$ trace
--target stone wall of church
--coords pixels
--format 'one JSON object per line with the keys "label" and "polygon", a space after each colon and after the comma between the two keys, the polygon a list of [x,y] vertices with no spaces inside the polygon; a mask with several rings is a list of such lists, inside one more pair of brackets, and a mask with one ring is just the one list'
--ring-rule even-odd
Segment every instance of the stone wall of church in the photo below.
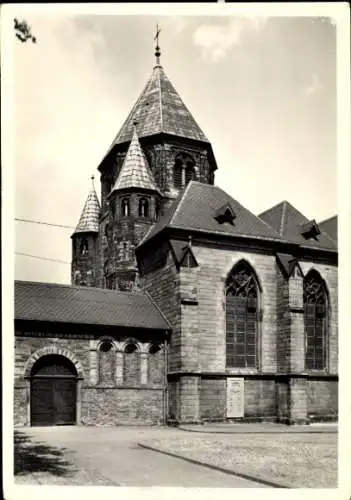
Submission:
{"label": "stone wall of church", "polygon": [[[15,359],[14,404],[15,425],[30,425],[30,392],[31,388],[30,373],[35,361],[44,355],[56,354],[68,357],[78,368],[77,425],[112,425],[128,423],[137,424],[157,424],[164,422],[165,372],[165,356],[164,343],[156,338],[143,341],[128,337],[108,337],[107,341],[111,342],[112,348],[107,353],[101,350],[102,343],[106,341],[105,337],[99,337],[93,334],[71,333],[56,333],[17,330],[15,338]],[[135,351],[127,352],[130,345],[136,345]]]}

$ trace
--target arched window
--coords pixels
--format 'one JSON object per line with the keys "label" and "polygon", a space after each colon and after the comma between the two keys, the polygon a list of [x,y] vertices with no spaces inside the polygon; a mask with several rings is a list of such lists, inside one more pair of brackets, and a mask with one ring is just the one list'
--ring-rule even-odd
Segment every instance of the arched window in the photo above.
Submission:
{"label": "arched window", "polygon": [[124,375],[123,377],[125,385],[140,385],[140,358],[139,353],[137,347],[134,343],[130,343],[125,346],[124,352]]}
{"label": "arched window", "polygon": [[105,383],[109,384],[114,383],[115,361],[115,355],[112,341],[108,340],[103,340],[99,346],[98,352],[99,366],[99,383]]}
{"label": "arched window", "polygon": [[129,198],[123,198],[121,204],[121,208],[122,216],[129,216],[130,214],[130,209]]}
{"label": "arched window", "polygon": [[185,179],[186,185],[192,180],[194,180],[195,176],[195,174],[194,165],[192,161],[188,161],[186,162]]}
{"label": "arched window", "polygon": [[86,239],[82,239],[80,245],[80,253],[83,257],[84,256],[88,254],[88,240]]}
{"label": "arched window", "polygon": [[258,367],[258,335],[259,313],[259,290],[257,282],[252,269],[246,262],[242,262],[234,267],[227,280],[226,287],[226,367],[243,367],[254,368]]}
{"label": "arched window", "polygon": [[327,336],[328,314],[328,304],[326,287],[319,273],[313,270],[307,274],[304,280],[303,287],[304,317],[305,339],[305,365],[306,369],[325,369],[327,362]]}
{"label": "arched window", "polygon": [[148,217],[149,213],[149,204],[147,199],[145,198],[141,198],[139,201],[139,217]]}
{"label": "arched window", "polygon": [[162,384],[164,375],[164,358],[162,349],[159,344],[152,344],[149,349],[148,360],[148,379],[149,383],[154,384]]}
{"label": "arched window", "polygon": [[174,175],[173,173],[174,180],[173,178],[174,183],[174,187],[179,188],[183,187],[182,186],[182,177],[183,163],[181,159],[179,158],[177,159],[176,159],[174,167]]}

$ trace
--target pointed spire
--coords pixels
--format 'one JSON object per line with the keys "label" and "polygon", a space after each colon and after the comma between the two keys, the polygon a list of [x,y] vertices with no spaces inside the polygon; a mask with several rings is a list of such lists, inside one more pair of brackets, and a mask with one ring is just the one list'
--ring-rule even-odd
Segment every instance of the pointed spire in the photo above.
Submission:
{"label": "pointed spire", "polygon": [[159,35],[161,31],[161,28],[160,30],[157,23],[156,30],[156,34],[154,38],[154,41],[156,41],[155,53],[156,61],[156,66],[160,66],[160,59],[161,53],[159,45]]}
{"label": "pointed spire", "polygon": [[73,234],[87,232],[99,232],[99,227],[100,205],[95,189],[94,184],[94,176],[91,177],[92,182],[92,186],[90,190],[83,209],[77,226]]}
{"label": "pointed spire", "polygon": [[140,188],[159,192],[143,152],[140,145],[136,129],[136,125],[134,122],[133,127],[133,136],[130,144],[119,175],[116,180],[115,184],[110,194],[115,191],[130,188]]}

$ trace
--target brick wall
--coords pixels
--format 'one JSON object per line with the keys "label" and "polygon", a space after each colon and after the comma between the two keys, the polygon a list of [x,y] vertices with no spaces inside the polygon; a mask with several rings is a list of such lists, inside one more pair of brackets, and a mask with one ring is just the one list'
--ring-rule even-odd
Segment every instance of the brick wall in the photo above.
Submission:
{"label": "brick wall", "polygon": [[156,354],[149,353],[149,347],[153,342],[158,343],[156,336],[151,342],[144,342],[138,341],[138,351],[129,354],[123,353],[123,347],[126,342],[126,338],[113,340],[115,347],[107,352],[100,352],[99,347],[99,338],[93,335],[57,333],[51,337],[49,333],[23,332],[17,330],[15,338],[15,369],[14,392],[14,412],[16,425],[28,425],[30,390],[30,380],[25,378],[26,366],[32,366],[31,361],[39,350],[52,346],[53,353],[68,355],[73,362],[78,362],[83,377],[79,385],[79,391],[77,403],[80,407],[80,423],[109,425],[126,422],[155,423],[162,421],[164,409],[164,377],[165,369],[163,348]]}
{"label": "brick wall", "polygon": [[258,417],[263,418],[275,418],[277,413],[276,408],[276,393],[275,380],[266,379],[246,378],[244,385],[244,395],[245,399],[244,416],[248,418]]}
{"label": "brick wall", "polygon": [[104,388],[85,387],[82,391],[82,404],[81,415],[82,423],[86,425],[101,425],[136,424],[159,424],[163,423],[163,389],[158,389]]}

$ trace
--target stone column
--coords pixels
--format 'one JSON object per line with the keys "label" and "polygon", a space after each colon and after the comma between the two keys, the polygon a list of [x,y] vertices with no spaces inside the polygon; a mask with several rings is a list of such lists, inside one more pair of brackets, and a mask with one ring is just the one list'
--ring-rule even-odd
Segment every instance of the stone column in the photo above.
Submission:
{"label": "stone column", "polygon": [[140,383],[145,385],[148,381],[148,353],[146,352],[140,352]]}
{"label": "stone column", "polygon": [[98,382],[98,361],[97,342],[94,340],[90,340],[89,362],[89,381],[90,385],[96,385]]}
{"label": "stone column", "polygon": [[122,343],[117,342],[117,345],[116,350],[115,371],[115,380],[117,385],[122,385],[123,383],[124,358],[124,355]]}

